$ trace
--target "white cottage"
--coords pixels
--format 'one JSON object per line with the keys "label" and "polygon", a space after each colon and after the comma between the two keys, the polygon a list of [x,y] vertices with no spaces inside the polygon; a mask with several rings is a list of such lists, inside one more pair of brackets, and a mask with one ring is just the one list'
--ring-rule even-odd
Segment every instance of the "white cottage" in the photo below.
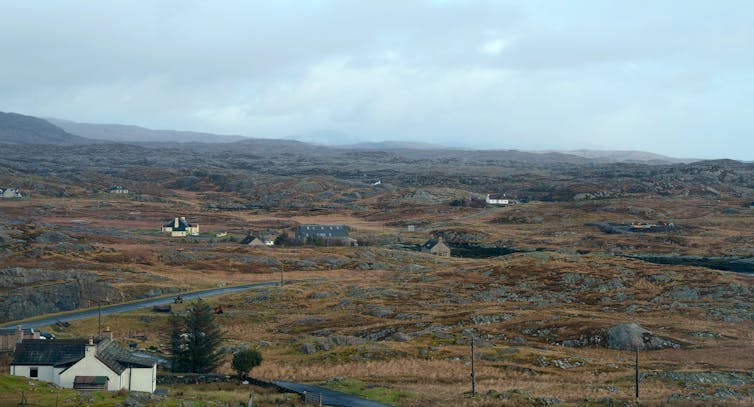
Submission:
{"label": "white cottage", "polygon": [[161,231],[169,233],[170,236],[175,237],[184,237],[188,235],[195,236],[199,234],[199,226],[190,224],[185,217],[177,217],[173,220],[162,226]]}
{"label": "white cottage", "polygon": [[10,374],[53,383],[61,387],[88,390],[98,389],[111,391],[124,390],[153,393],[156,388],[156,363],[150,359],[134,356],[111,339],[90,340],[82,339],[58,339],[50,340],[26,339],[17,345],[13,361],[10,368]]}
{"label": "white cottage", "polygon": [[485,199],[485,203],[489,205],[508,205],[510,204],[510,200],[503,195],[487,194]]}

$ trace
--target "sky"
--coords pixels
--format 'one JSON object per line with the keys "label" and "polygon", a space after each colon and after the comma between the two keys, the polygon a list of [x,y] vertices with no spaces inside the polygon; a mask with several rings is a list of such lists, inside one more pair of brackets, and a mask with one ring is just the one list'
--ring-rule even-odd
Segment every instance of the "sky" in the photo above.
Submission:
{"label": "sky", "polygon": [[116,0],[0,0],[0,110],[83,122],[131,124],[160,129],[189,130],[263,138],[291,138],[327,144],[393,140],[440,144],[455,147],[548,150],[596,149],[649,151],[676,157],[754,159],[754,69],[754,1],[637,0],[550,1],[412,0],[272,0],[268,1]]}

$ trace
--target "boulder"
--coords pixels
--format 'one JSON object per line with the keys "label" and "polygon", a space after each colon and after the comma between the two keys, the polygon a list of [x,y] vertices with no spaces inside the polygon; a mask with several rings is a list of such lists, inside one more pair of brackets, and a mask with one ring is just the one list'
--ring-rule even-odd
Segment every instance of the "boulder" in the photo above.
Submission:
{"label": "boulder", "polygon": [[650,331],[634,323],[626,323],[607,328],[605,335],[605,341],[606,347],[610,349],[627,350],[633,350],[638,348],[640,350],[648,350],[670,348],[677,348],[679,345],[670,341],[657,336]]}

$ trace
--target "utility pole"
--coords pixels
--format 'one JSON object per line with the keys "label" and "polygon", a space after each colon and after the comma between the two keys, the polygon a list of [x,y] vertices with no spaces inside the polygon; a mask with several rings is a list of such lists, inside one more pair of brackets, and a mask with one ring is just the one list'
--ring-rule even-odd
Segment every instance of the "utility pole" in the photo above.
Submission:
{"label": "utility pole", "polygon": [[[640,381],[639,372],[639,343],[635,347],[635,405],[638,407],[640,402],[639,401],[639,379]],[[649,332],[642,332],[642,341],[645,349],[649,349],[651,344],[652,338],[652,334]]]}
{"label": "utility pole", "polygon": [[283,287],[284,283],[283,275],[284,269],[284,263],[281,263],[280,272],[280,287]]}
{"label": "utility pole", "polygon": [[472,334],[471,341],[471,368],[472,370],[471,375],[472,393],[472,397],[476,397],[476,384],[475,361],[475,338]]}
{"label": "utility pole", "polygon": [[639,406],[639,349],[637,345],[635,348],[635,402],[636,406]]}

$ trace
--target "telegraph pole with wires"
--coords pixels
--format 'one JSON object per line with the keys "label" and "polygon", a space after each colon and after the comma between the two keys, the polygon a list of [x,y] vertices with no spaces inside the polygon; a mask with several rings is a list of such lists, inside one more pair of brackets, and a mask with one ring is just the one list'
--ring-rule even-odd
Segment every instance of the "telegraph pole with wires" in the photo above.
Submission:
{"label": "telegraph pole with wires", "polygon": [[472,334],[471,339],[471,377],[472,393],[472,397],[476,397],[476,383],[475,360],[475,338]]}

